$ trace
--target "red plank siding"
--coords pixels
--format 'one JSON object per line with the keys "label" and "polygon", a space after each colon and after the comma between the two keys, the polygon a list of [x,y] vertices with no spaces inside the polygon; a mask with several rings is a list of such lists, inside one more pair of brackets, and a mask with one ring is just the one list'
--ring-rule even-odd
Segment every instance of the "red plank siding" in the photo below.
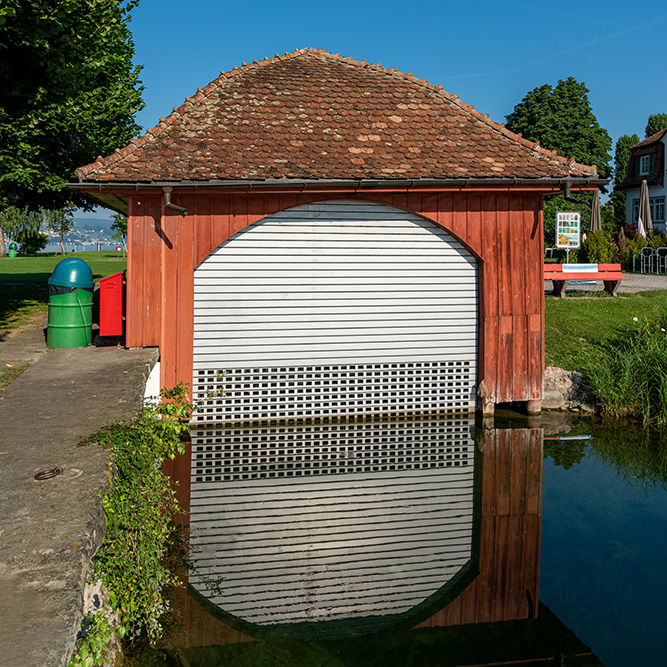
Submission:
{"label": "red plank siding", "polygon": [[[480,334],[485,338],[480,343],[479,380],[484,379],[491,403],[540,399],[542,380],[543,302],[540,193],[481,193],[449,192],[437,194],[368,192],[361,195],[344,192],[337,196],[347,199],[357,198],[399,206],[432,220],[463,241],[480,260]],[[161,221],[161,197],[130,197],[130,258],[128,264],[128,346],[160,345],[163,359],[169,366],[163,377],[171,382],[191,382],[192,272],[211,252],[237,232],[272,213],[299,204],[336,198],[332,193],[193,194],[176,200],[187,203],[188,215],[184,217],[171,210]]]}
{"label": "red plank siding", "polygon": [[143,347],[158,346],[160,342],[160,320],[161,286],[159,281],[161,261],[161,249],[162,241],[160,237],[161,211],[161,198],[153,196],[129,197],[127,290],[126,311],[126,346],[131,347]]}
{"label": "red plank siding", "polygon": [[526,619],[537,611],[541,518],[542,452],[543,430],[536,429],[492,430],[484,430],[484,450],[482,458],[482,480],[479,567],[479,574],[457,599],[416,627],[448,626],[475,622],[480,623]]}

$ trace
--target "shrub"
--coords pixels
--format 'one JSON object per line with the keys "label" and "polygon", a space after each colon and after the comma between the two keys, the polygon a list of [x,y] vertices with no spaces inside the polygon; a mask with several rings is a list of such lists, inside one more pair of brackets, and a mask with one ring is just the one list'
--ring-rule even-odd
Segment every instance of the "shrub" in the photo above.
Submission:
{"label": "shrub", "polygon": [[81,444],[99,443],[110,455],[113,480],[103,492],[101,500],[106,522],[105,540],[94,558],[94,578],[100,580],[108,593],[110,609],[106,612],[99,611],[88,621],[87,636],[77,641],[77,650],[69,665],[87,667],[103,663],[108,644],[115,634],[127,641],[141,637],[153,645],[163,637],[166,624],[171,624],[173,615],[166,594],[170,588],[180,584],[176,571],[187,559],[180,529],[174,523],[172,517],[180,511],[170,480],[161,470],[161,462],[185,451],[181,437],[187,430],[187,422],[192,406],[188,403],[186,390],[180,385],[173,389],[160,392],[164,402],[155,404],[147,403],[130,423],[116,423],[104,427],[84,440]]}
{"label": "shrub", "polygon": [[[569,255],[569,263],[579,263],[579,250],[573,249],[575,250],[570,250]],[[565,249],[558,249],[558,263],[565,263],[568,261],[567,257],[567,253]]]}
{"label": "shrub", "polygon": [[14,240],[20,245],[25,245],[26,254],[34,254],[44,249],[48,243],[48,237],[44,234],[36,230],[30,229],[23,229],[14,234]]}
{"label": "shrub", "polygon": [[645,245],[652,248],[667,247],[667,233],[655,232],[650,234],[645,241]]}
{"label": "shrub", "polygon": [[604,231],[594,231],[588,233],[580,252],[583,261],[590,263],[601,263],[605,264],[614,262],[616,258],[616,247],[607,237]]}
{"label": "shrub", "polygon": [[599,348],[599,357],[586,370],[587,379],[592,392],[603,413],[615,416],[628,414],[640,417],[645,425],[667,425],[667,310],[653,320],[634,318],[632,325],[624,330],[619,337]]}
{"label": "shrub", "polygon": [[667,247],[667,233],[658,232],[650,234],[646,239],[638,234],[635,234],[633,238],[626,241],[626,247],[625,251],[620,259],[623,264],[623,269],[631,269],[634,256],[639,254],[643,247],[659,248],[660,247]]}

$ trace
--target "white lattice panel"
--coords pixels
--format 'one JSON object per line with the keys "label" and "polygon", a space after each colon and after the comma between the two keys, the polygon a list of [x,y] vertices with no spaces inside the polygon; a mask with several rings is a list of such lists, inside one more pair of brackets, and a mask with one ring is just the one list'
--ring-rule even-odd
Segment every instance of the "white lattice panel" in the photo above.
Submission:
{"label": "white lattice panel", "polygon": [[472,464],[473,451],[470,422],[465,419],[420,419],[382,422],[338,423],[323,425],[301,425],[297,427],[263,426],[239,428],[227,428],[207,426],[193,426],[191,430],[192,444],[192,483],[253,480],[349,473],[368,473],[466,466]]}
{"label": "white lattice panel", "polygon": [[287,419],[306,419],[327,416],[340,416],[403,413],[417,413],[427,411],[467,411],[474,402],[474,369],[465,361],[386,364],[334,365],[259,369],[212,369],[195,371],[194,394],[201,406],[193,418],[194,423],[210,422],[225,423]]}

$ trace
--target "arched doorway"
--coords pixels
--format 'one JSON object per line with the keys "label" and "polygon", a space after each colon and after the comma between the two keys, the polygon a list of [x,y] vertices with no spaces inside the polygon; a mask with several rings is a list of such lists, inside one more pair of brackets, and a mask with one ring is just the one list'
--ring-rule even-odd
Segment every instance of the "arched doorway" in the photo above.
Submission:
{"label": "arched doorway", "polygon": [[478,269],[476,259],[460,242],[437,225],[418,216],[387,205],[360,201],[328,201],[300,206],[273,214],[233,236],[207,257],[195,270],[193,381],[194,395],[206,404],[195,417],[196,422],[237,423],[255,421],[445,411],[471,411],[475,409],[478,335]]}

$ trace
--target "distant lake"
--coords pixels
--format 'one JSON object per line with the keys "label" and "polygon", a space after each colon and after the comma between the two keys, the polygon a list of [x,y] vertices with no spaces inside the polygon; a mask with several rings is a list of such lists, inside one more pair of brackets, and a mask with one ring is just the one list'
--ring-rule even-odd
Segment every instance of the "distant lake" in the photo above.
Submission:
{"label": "distant lake", "polygon": [[[117,246],[115,243],[104,243],[106,242],[87,244],[74,244],[65,242],[65,247],[67,252],[103,251],[114,251]],[[51,253],[58,251],[58,243],[48,243],[42,252]]]}

